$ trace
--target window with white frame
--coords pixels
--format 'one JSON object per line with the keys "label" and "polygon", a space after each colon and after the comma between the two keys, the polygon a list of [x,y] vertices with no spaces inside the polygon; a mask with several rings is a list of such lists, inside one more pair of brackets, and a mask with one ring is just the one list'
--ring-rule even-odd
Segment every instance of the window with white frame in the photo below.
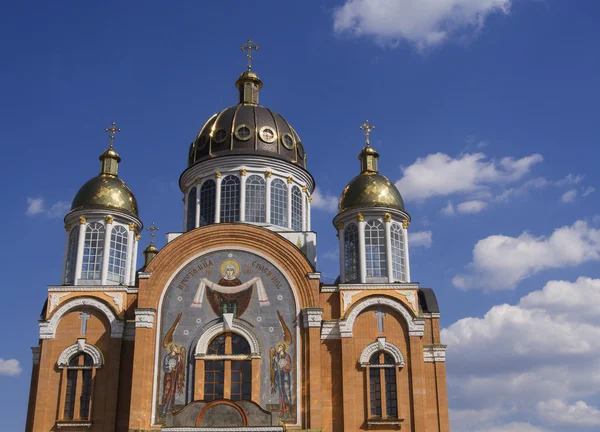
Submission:
{"label": "window with white frame", "polygon": [[82,271],[81,280],[101,280],[101,276],[105,230],[104,226],[101,223],[95,222],[89,224],[86,229],[82,265]]}
{"label": "window with white frame", "polygon": [[384,224],[378,220],[370,220],[365,226],[365,242],[366,264],[366,277],[383,277],[387,276],[386,269],[386,260],[385,233]]}
{"label": "window with white frame", "polygon": [[292,189],[292,230],[297,231],[302,231],[302,194],[300,188],[297,186],[293,186]]}
{"label": "window with white frame", "polygon": [[78,241],[80,228],[78,224],[69,232],[68,243],[66,261],[64,279],[64,284],[71,284],[74,282],[77,251]]}
{"label": "window with white frame", "polygon": [[396,374],[397,367],[392,356],[386,352],[378,351],[372,355],[366,368],[367,376],[367,383],[369,394],[370,418],[382,418],[380,417],[394,418],[398,418]]}
{"label": "window with white frame", "polygon": [[195,227],[196,209],[196,187],[192,187],[188,192],[187,201],[187,228],[186,226],[187,231],[193,230],[196,226]]}
{"label": "window with white frame", "polygon": [[125,283],[126,263],[128,248],[127,239],[128,241],[128,235],[127,230],[122,226],[116,225],[112,228],[110,244],[110,251],[108,267],[108,280],[122,284]]}
{"label": "window with white frame", "polygon": [[344,231],[344,258],[345,282],[355,281],[355,280],[359,279],[359,249],[358,230],[357,225],[353,223],[348,225]]}
{"label": "window with white frame", "polygon": [[216,189],[216,185],[215,181],[211,179],[204,182],[200,189],[200,226],[203,226],[213,224],[215,219],[215,211]]}
{"label": "window with white frame", "polygon": [[[75,420],[90,420],[90,408],[92,396],[93,378],[93,369],[94,369],[92,357],[86,353],[80,353],[72,358],[66,368],[65,394],[62,420],[70,421]],[[79,400],[77,404],[77,396]]]}
{"label": "window with white frame", "polygon": [[220,222],[235,222],[239,221],[240,193],[240,181],[238,177],[233,175],[229,175],[223,179],[221,186],[221,199]]}
{"label": "window with white frame", "polygon": [[393,223],[390,230],[391,236],[392,265],[392,267],[394,280],[401,281],[406,281],[405,260],[405,246],[403,229],[400,224]]}
{"label": "window with white frame", "polygon": [[271,214],[271,223],[278,226],[287,227],[287,205],[288,189],[286,183],[280,179],[274,179],[271,184],[271,206],[270,210]]}
{"label": "window with white frame", "polygon": [[262,223],[266,222],[266,186],[265,181],[260,175],[251,175],[246,179],[245,214],[246,222],[255,222]]}

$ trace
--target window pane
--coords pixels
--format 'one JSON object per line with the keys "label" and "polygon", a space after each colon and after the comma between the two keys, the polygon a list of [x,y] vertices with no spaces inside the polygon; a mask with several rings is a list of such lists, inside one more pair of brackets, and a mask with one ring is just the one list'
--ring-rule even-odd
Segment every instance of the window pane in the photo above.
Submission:
{"label": "window pane", "polygon": [[397,406],[396,379],[396,367],[390,368],[384,368],[386,392],[386,415],[393,417],[398,417]]}
{"label": "window pane", "polygon": [[271,214],[271,223],[283,227],[287,227],[287,198],[288,194],[287,185],[280,179],[274,179],[271,184],[271,206],[270,210]]}
{"label": "window pane", "polygon": [[384,277],[387,275],[385,246],[385,231],[383,223],[377,220],[370,220],[365,227],[365,239],[366,259],[367,277]]}
{"label": "window pane", "polygon": [[358,236],[358,227],[354,224],[350,224],[344,231],[344,255],[345,277],[345,281],[353,281],[359,279]]}
{"label": "window pane", "polygon": [[69,232],[68,249],[65,270],[65,283],[70,284],[74,282],[75,271],[77,252],[78,241],[80,228],[78,224]]}
{"label": "window pane", "polygon": [[225,354],[225,344],[226,334],[221,334],[217,336],[216,336],[211,342],[207,350],[207,354],[212,355],[221,355]]}
{"label": "window pane", "polygon": [[214,223],[215,213],[216,185],[214,180],[206,180],[202,185],[200,191],[200,226],[208,225]]}
{"label": "window pane", "polygon": [[393,276],[394,280],[402,281],[406,281],[405,260],[404,256],[405,250],[405,245],[403,231],[402,227],[395,222],[391,227],[392,262],[393,270]]}
{"label": "window pane", "polygon": [[80,400],[80,414],[79,418],[83,420],[90,418],[89,407],[90,407],[92,386],[92,369],[87,369],[82,371],[82,390]]}
{"label": "window pane", "polygon": [[82,272],[81,278],[84,280],[100,280],[103,255],[103,248],[105,229],[101,223],[96,222],[88,225],[85,236]]}
{"label": "window pane", "polygon": [[188,192],[187,201],[187,231],[193,230],[195,227],[196,205],[197,201],[196,194],[196,187],[192,187]]}
{"label": "window pane", "polygon": [[78,370],[67,370],[67,383],[65,400],[64,417],[65,420],[73,420],[74,416],[75,392],[77,383],[77,378]]}
{"label": "window pane", "polygon": [[266,187],[264,179],[260,176],[256,175],[248,176],[246,183],[246,222],[257,222],[262,223],[266,222]]}
{"label": "window pane", "polygon": [[108,272],[108,280],[120,283],[125,283],[125,275],[127,252],[127,244],[128,234],[126,229],[123,226],[117,225],[113,227],[111,234],[110,249]]}
{"label": "window pane", "polygon": [[251,352],[249,344],[245,338],[237,334],[232,334],[232,354],[250,354]]}
{"label": "window pane", "polygon": [[382,416],[381,403],[381,389],[380,368],[374,368],[369,370],[370,392],[371,416]]}
{"label": "window pane", "polygon": [[299,187],[295,185],[292,189],[292,230],[297,231],[302,231],[302,195]]}
{"label": "window pane", "polygon": [[221,201],[220,222],[235,222],[239,221],[239,211],[240,199],[239,195],[240,191],[240,181],[238,177],[230,175],[223,179],[221,186]]}
{"label": "window pane", "polygon": [[224,361],[220,360],[215,361],[206,361],[205,364],[204,389],[204,398],[206,401],[210,401],[223,398],[224,396],[223,386],[224,382]]}
{"label": "window pane", "polygon": [[246,400],[251,400],[251,367],[250,360],[245,360],[241,361],[231,361],[231,398],[233,401]]}

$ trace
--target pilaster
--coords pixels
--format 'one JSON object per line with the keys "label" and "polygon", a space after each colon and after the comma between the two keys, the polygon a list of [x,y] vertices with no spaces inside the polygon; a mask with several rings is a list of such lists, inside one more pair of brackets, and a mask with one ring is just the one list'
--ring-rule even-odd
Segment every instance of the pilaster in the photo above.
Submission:
{"label": "pilaster", "polygon": [[[102,264],[101,273],[101,284],[106,285],[107,283],[108,269],[110,253],[110,243],[114,218],[111,216],[105,216],[105,234],[103,248]],[[128,243],[128,251],[129,249],[129,241]],[[126,272],[128,268],[126,264]],[[126,257],[129,259],[129,256]]]}
{"label": "pilaster", "polygon": [[222,175],[219,171],[216,174],[216,179],[215,202],[215,215],[214,222],[216,223],[220,223],[221,201],[221,193]]}
{"label": "pilaster", "polygon": [[365,222],[364,217],[360,212],[357,216],[358,227],[359,247],[359,253],[360,275],[360,280],[362,284],[366,283],[366,256],[365,233]]}
{"label": "pilaster", "polygon": [[394,282],[393,273],[393,259],[392,255],[391,232],[391,214],[385,214],[384,217],[385,241],[386,253],[386,263],[387,271],[388,283]]}
{"label": "pilaster", "polygon": [[79,219],[80,226],[79,231],[78,245],[76,263],[75,276],[73,284],[76,285],[78,284],[82,274],[82,264],[84,247],[86,231],[87,221],[85,217],[81,216]]}
{"label": "pilaster", "polygon": [[245,222],[246,218],[245,209],[246,211],[246,189],[247,173],[246,169],[241,169],[240,172],[240,209],[239,213],[240,217],[240,222]]}

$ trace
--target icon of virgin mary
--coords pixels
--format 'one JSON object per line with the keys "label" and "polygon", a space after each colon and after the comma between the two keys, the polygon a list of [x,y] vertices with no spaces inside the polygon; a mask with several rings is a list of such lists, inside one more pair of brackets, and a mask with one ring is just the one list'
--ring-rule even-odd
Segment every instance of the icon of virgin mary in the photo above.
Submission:
{"label": "icon of virgin mary", "polygon": [[254,288],[256,289],[260,306],[267,306],[270,304],[260,277],[255,277],[246,282],[242,282],[238,277],[240,270],[240,265],[235,259],[229,259],[222,262],[220,269],[222,277],[218,283],[212,282],[205,278],[201,278],[200,283],[193,300],[192,307],[202,307],[205,292],[206,290],[206,297],[212,309],[217,316],[221,316],[227,313],[231,313],[236,317],[240,317],[247,309],[251,301]]}

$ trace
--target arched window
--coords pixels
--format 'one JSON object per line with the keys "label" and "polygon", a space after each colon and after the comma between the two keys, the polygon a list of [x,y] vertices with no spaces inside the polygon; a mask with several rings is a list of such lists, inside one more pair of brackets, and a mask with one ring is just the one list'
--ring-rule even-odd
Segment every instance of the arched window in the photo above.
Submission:
{"label": "arched window", "polygon": [[240,181],[238,177],[230,175],[223,179],[221,186],[221,198],[220,221],[223,222],[235,222],[239,221],[240,193]]}
{"label": "arched window", "polygon": [[299,186],[292,186],[292,231],[302,231],[302,195]]}
{"label": "arched window", "polygon": [[[66,381],[65,400],[63,414],[63,420],[86,420],[90,419],[90,405],[92,396],[93,374],[93,359],[89,354],[81,353],[72,358],[66,368]],[[79,399],[79,403],[76,402],[78,392],[80,394]],[[75,408],[78,407],[78,412]]]}
{"label": "arched window", "polygon": [[81,280],[101,280],[101,276],[105,230],[104,226],[101,223],[95,222],[88,225],[86,229],[83,255]]}
{"label": "arched window", "polygon": [[197,226],[195,225],[196,213],[196,187],[192,187],[189,191],[187,197],[187,231],[193,230]]}
{"label": "arched window", "polygon": [[270,210],[271,214],[271,223],[278,226],[287,227],[287,200],[288,192],[287,185],[280,179],[274,179],[271,184],[271,206]]}
{"label": "arched window", "polygon": [[387,417],[398,418],[397,398],[396,375],[396,365],[392,356],[385,352],[380,351],[373,354],[370,359],[369,364],[367,367],[370,411],[370,417]]}
{"label": "arched window", "polygon": [[204,226],[206,225],[213,224],[215,219],[215,211],[216,189],[216,185],[214,180],[206,180],[202,185],[200,191],[200,226]]}
{"label": "arched window", "polygon": [[405,260],[405,246],[403,230],[399,224],[395,223],[391,225],[391,241],[392,261],[393,279],[397,281],[406,281]]}
{"label": "arched window", "polygon": [[359,271],[358,229],[356,224],[349,224],[344,231],[344,258],[345,282],[355,281],[360,278]]}
{"label": "arched window", "polygon": [[66,260],[64,279],[64,284],[71,284],[74,282],[76,261],[77,253],[78,240],[79,236],[79,224],[70,231],[68,239],[67,255]]}
{"label": "arched window", "polygon": [[[204,401],[210,401],[225,398],[235,401],[246,400],[251,400],[252,378],[251,350],[248,342],[243,336],[229,332],[216,336],[210,343],[207,350],[204,368]],[[225,376],[229,377],[229,385],[225,388]]]}
{"label": "arched window", "polygon": [[111,234],[109,262],[108,267],[108,280],[122,284],[125,283],[125,274],[128,249],[127,239],[128,239],[127,231],[123,226],[117,225],[113,227]]}
{"label": "arched window", "polygon": [[250,175],[246,181],[245,213],[246,221],[249,222],[255,222],[264,223],[266,220],[266,190],[265,181],[261,176],[255,175]]}
{"label": "arched window", "polygon": [[365,226],[365,241],[366,263],[366,277],[386,277],[386,260],[385,237],[385,231],[383,223],[377,220],[370,220]]}

